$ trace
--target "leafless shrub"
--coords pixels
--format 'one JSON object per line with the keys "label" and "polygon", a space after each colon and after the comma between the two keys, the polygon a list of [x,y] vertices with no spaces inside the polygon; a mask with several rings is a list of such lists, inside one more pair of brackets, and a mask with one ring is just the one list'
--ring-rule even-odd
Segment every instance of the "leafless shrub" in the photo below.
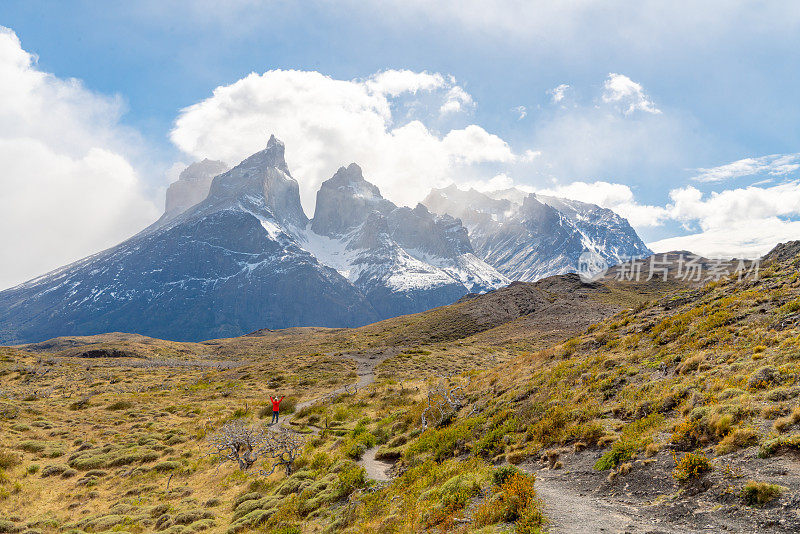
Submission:
{"label": "leafless shrub", "polygon": [[245,471],[249,470],[258,458],[260,448],[264,443],[266,437],[263,429],[257,425],[249,425],[240,419],[224,423],[222,428],[210,438],[212,450],[211,455],[217,457],[220,462],[229,461],[236,461],[240,470]]}
{"label": "leafless shrub", "polygon": [[468,376],[465,383],[454,383],[454,379],[450,376],[445,376],[440,378],[438,384],[429,390],[427,400],[428,404],[422,414],[421,419],[423,428],[427,428],[432,425],[436,427],[443,426],[453,419],[458,412],[467,405],[466,391],[469,386],[472,378]]}
{"label": "leafless shrub", "polygon": [[249,470],[255,462],[262,458],[272,463],[270,471],[260,470],[261,475],[268,476],[274,472],[276,468],[283,467],[287,475],[291,473],[295,461],[302,452],[306,439],[301,435],[283,428],[275,431],[271,430],[267,431],[257,424],[247,424],[241,418],[224,424],[222,428],[210,438],[212,450],[209,454],[218,458],[219,462],[232,461],[237,463],[240,470],[245,471]]}
{"label": "leafless shrub", "polygon": [[261,450],[265,458],[270,459],[273,465],[269,471],[261,471],[261,475],[268,476],[271,474],[280,466],[284,468],[287,476],[291,474],[294,462],[302,453],[303,448],[305,444],[305,437],[300,434],[282,428],[279,430],[269,432]]}
{"label": "leafless shrub", "polygon": [[359,389],[358,384],[354,384],[352,385],[345,385],[344,387],[345,393],[349,395],[353,395],[357,394]]}
{"label": "leafless shrub", "polygon": [[46,367],[46,369],[43,365],[39,364],[34,367],[23,367],[16,369],[20,374],[24,376],[22,383],[27,384],[31,382],[39,381],[52,371],[52,367]]}

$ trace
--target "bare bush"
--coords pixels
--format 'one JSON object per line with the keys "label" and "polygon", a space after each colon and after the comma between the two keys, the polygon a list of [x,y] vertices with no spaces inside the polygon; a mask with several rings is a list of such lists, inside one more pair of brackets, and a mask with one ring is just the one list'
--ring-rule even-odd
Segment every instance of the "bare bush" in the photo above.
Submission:
{"label": "bare bush", "polygon": [[468,376],[465,383],[454,383],[454,379],[450,376],[440,377],[438,384],[429,390],[427,400],[428,404],[422,413],[421,420],[423,428],[427,428],[431,425],[435,427],[443,426],[452,420],[461,409],[467,405],[466,391],[471,381],[471,377]]}
{"label": "bare bush", "polygon": [[237,463],[240,470],[245,471],[249,470],[255,462],[262,458],[270,461],[272,465],[269,471],[263,470],[259,473],[267,477],[274,472],[276,468],[283,467],[287,475],[291,473],[295,461],[302,452],[305,441],[304,437],[294,432],[285,429],[265,431],[263,427],[256,424],[249,425],[240,419],[224,423],[222,428],[210,438],[212,450],[209,454],[218,458],[219,462],[232,461]]}
{"label": "bare bush", "polygon": [[261,450],[265,458],[269,458],[273,465],[269,471],[261,471],[261,475],[268,476],[274,472],[277,467],[281,466],[285,469],[287,476],[291,474],[295,460],[301,455],[305,442],[304,436],[286,429],[282,428],[280,430],[269,432]]}
{"label": "bare bush", "polygon": [[217,457],[220,462],[229,461],[236,461],[240,470],[246,471],[258,460],[259,450],[265,440],[265,434],[262,428],[257,425],[249,425],[238,419],[224,424],[222,428],[210,438],[212,450],[210,454]]}

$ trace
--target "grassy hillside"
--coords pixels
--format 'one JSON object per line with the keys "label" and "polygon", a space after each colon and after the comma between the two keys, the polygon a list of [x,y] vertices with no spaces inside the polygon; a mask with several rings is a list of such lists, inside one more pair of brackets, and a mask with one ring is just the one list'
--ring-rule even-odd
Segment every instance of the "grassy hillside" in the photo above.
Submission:
{"label": "grassy hillside", "polygon": [[[736,531],[793,532],[798,526],[793,504],[800,499],[800,472],[794,459],[800,452],[800,283],[797,243],[774,250],[757,279],[728,280],[697,287],[655,280],[637,283],[610,280],[587,287],[570,275],[512,287],[453,305],[352,330],[293,329],[197,344],[170,343],[124,334],[54,340],[42,345],[0,349],[0,532],[418,532],[422,531],[537,532],[551,527],[564,527],[555,509],[548,508],[549,494],[579,505],[592,499],[614,506],[636,506],[638,517],[656,522],[666,532],[690,532],[707,524]],[[306,441],[290,473],[258,474],[272,465],[263,456],[246,472],[212,455],[212,438],[228,422],[264,425],[271,415],[268,394],[287,394],[286,428]],[[381,461],[394,464],[388,481],[375,472]],[[342,385],[360,383],[358,391]]]}

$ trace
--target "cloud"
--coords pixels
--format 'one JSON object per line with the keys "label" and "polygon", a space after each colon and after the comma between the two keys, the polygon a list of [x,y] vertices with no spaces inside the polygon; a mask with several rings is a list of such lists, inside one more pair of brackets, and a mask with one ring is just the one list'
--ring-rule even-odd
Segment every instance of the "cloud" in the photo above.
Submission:
{"label": "cloud", "polygon": [[624,217],[635,227],[647,227],[660,226],[670,218],[669,210],[665,207],[639,204],[635,199],[634,193],[629,186],[623,184],[598,181],[590,183],[580,181],[545,189],[536,189],[538,193],[572,199],[595,204],[612,210]]}
{"label": "cloud", "polygon": [[171,133],[173,143],[192,157],[236,162],[263,148],[271,132],[285,142],[287,163],[301,187],[301,196],[307,211],[311,212],[320,183],[331,177],[338,167],[356,161],[364,168],[366,178],[379,186],[386,197],[400,204],[413,205],[426,195],[431,187],[447,183],[467,168],[480,164],[509,162],[517,158],[504,140],[474,124],[439,135],[417,118],[400,125],[397,101],[410,93],[425,92],[439,99],[441,107],[456,101],[459,105],[470,105],[473,99],[449,76],[405,71],[384,71],[364,80],[338,80],[314,71],[273,70],[260,74],[252,74],[230,85],[217,87],[209,98],[182,110]]}
{"label": "cloud", "polygon": [[652,244],[653,250],[684,249],[710,256],[719,255],[755,257],[764,254],[781,241],[800,239],[800,186],[800,182],[794,181],[768,187],[751,186],[714,192],[706,196],[695,187],[689,186],[670,191],[671,202],[667,207],[673,220],[682,222],[686,228],[696,230],[688,235],[665,239]]}
{"label": "cloud", "polygon": [[416,72],[408,70],[384,70],[373,75],[367,80],[366,85],[369,89],[377,93],[389,96],[397,96],[403,93],[416,93],[420,91],[430,91],[444,87],[447,85],[444,77],[438,73]]}
{"label": "cloud", "polygon": [[551,95],[551,100],[555,103],[559,103],[565,98],[565,94],[568,89],[570,89],[570,85],[566,84],[560,84],[560,85],[546,92]]}
{"label": "cloud", "polygon": [[697,221],[703,230],[723,229],[744,221],[754,221],[777,217],[793,217],[800,216],[800,182],[794,181],[770,187],[758,187],[752,186],[715,192],[705,197],[696,187],[690,186],[673,190],[670,194],[671,199],[670,210],[673,218],[680,221],[688,222]]}
{"label": "cloud", "polygon": [[666,252],[676,250],[687,250],[711,258],[719,257],[724,258],[755,258],[763,256],[779,243],[800,239],[800,221],[789,221],[778,218],[765,218],[767,219],[741,221],[725,228],[718,228],[683,236],[679,236],[648,243],[649,248],[655,252]]}
{"label": "cloud", "polygon": [[531,170],[540,175],[553,177],[562,182],[589,179],[642,181],[643,177],[663,175],[668,170],[671,174],[692,153],[705,143],[692,128],[694,120],[674,114],[635,113],[626,115],[617,102],[607,103],[597,99],[596,104],[576,103],[570,106],[554,105],[544,109],[533,126],[533,134],[529,144],[541,152],[541,156]]}
{"label": "cloud", "polygon": [[660,114],[661,112],[649,98],[640,84],[633,81],[627,76],[620,74],[610,73],[604,83],[604,92],[602,96],[603,102],[618,104],[625,115],[629,115],[637,111],[641,111],[654,114]]}
{"label": "cloud", "polygon": [[764,174],[775,176],[783,176],[800,169],[800,153],[793,154],[779,154],[741,159],[730,163],[710,168],[697,168],[698,173],[693,179],[702,182],[716,182],[743,177]]}
{"label": "cloud", "polygon": [[525,106],[520,105],[513,108],[512,109],[518,116],[517,121],[524,119],[527,115],[527,110]]}
{"label": "cloud", "polygon": [[458,184],[458,187],[463,190],[474,189],[480,192],[490,192],[504,190],[514,188],[527,192],[531,192],[527,186],[523,186],[515,183],[513,179],[503,172],[487,180],[478,180],[470,181]]}
{"label": "cloud", "polygon": [[357,2],[350,0],[349,7],[371,5],[385,17],[388,10],[393,7],[392,20],[400,19],[410,24],[430,23],[469,32],[471,38],[484,38],[536,45],[525,49],[527,53],[562,54],[569,58],[574,55],[606,58],[610,50],[645,55],[654,51],[661,52],[666,45],[680,45],[695,52],[699,45],[715,46],[726,37],[741,40],[752,35],[773,36],[777,33],[791,36],[800,24],[800,7],[792,3],[778,1],[733,3],[723,0],[707,0],[703,2],[680,0],[667,3],[657,0],[641,0],[635,3],[603,0],[585,0],[570,2],[552,2],[544,0],[494,0],[489,10],[482,0],[400,0]]}
{"label": "cloud", "polygon": [[446,100],[439,110],[441,114],[460,112],[468,108],[474,107],[474,102],[471,96],[459,86],[453,86],[447,91]]}
{"label": "cloud", "polygon": [[5,288],[117,243],[157,218],[159,209],[147,196],[137,173],[123,153],[122,147],[136,143],[136,134],[120,126],[118,121],[124,109],[121,99],[92,93],[76,79],[62,79],[37,69],[35,56],[24,50],[16,34],[8,28],[0,27],[0,125],[0,161],[3,167],[0,179],[0,250],[4,259],[0,275],[0,288]]}

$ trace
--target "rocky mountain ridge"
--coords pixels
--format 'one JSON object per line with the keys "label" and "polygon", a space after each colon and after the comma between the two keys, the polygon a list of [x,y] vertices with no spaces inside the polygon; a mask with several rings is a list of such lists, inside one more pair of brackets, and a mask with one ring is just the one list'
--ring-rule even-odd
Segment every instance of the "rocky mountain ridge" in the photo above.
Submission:
{"label": "rocky mountain ridge", "polygon": [[[180,213],[170,213],[132,238],[112,248],[0,293],[0,343],[16,343],[60,336],[125,331],[178,340],[195,340],[239,335],[265,327],[312,326],[356,326],[453,302],[468,292],[486,292],[504,285],[509,281],[473,255],[464,228],[451,217],[436,217],[421,206],[415,209],[400,208],[382,198],[376,187],[365,181],[358,166],[341,169],[321,191],[321,215],[315,223],[307,218],[300,203],[299,187],[286,166],[284,145],[272,136],[266,148],[212,179],[207,198]],[[325,204],[334,207],[327,218],[322,216]]]}
{"label": "rocky mountain ridge", "polygon": [[451,215],[460,219],[468,231],[469,238],[477,256],[512,280],[533,281],[553,275],[576,272],[580,255],[587,251],[600,256],[610,265],[633,258],[643,257],[652,254],[627,221],[611,210],[587,203],[532,193],[527,194],[517,189],[513,189],[484,193],[472,189],[465,191],[453,186],[441,189],[434,189],[423,202],[433,213]]}

